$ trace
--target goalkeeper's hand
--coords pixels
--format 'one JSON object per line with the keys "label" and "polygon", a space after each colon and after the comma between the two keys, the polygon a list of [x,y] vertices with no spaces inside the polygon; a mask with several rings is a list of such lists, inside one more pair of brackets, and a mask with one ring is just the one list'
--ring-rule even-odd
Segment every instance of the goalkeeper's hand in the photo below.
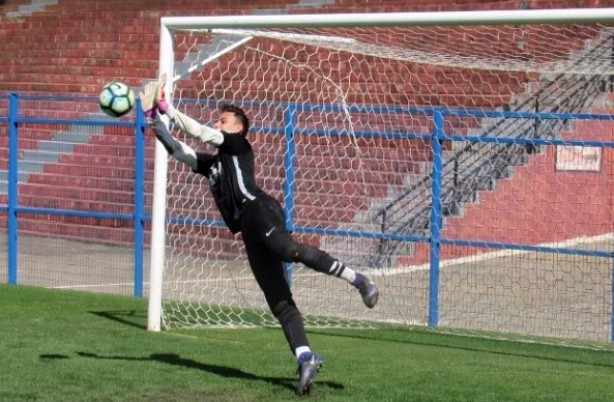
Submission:
{"label": "goalkeeper's hand", "polygon": [[156,110],[160,110],[161,113],[165,113],[168,108],[168,104],[165,100],[165,95],[164,90],[166,82],[166,74],[162,74],[157,81],[151,81],[145,85],[139,95],[141,102],[141,107],[146,116],[150,118],[155,118],[155,114]]}

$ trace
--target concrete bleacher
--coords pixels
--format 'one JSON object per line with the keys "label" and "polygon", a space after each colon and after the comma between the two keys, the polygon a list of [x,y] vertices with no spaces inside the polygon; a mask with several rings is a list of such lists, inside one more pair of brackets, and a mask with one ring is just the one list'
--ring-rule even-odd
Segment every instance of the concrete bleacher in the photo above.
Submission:
{"label": "concrete bleacher", "polygon": [[[600,6],[598,1],[458,1],[449,6],[433,0],[401,1],[397,0],[365,1],[336,0],[306,1],[293,0],[255,1],[248,7],[228,2],[221,8],[219,2],[198,0],[182,1],[180,9],[171,1],[150,1],[145,9],[135,2],[114,0],[106,1],[57,0],[29,8],[34,2],[22,1],[12,2],[0,9],[0,92],[96,95],[102,86],[112,80],[120,80],[135,88],[156,75],[158,69],[159,17],[170,15],[282,14],[348,12],[378,12],[512,9],[523,3],[529,8],[551,8],[583,5],[587,7]],[[44,161],[40,171],[30,172],[20,185],[20,203],[24,206],[131,214],[134,192],[133,138],[127,133],[103,133],[87,136],[87,141],[57,154],[57,160]],[[416,146],[403,149],[380,143],[370,151],[373,158],[363,160],[369,167],[359,190],[351,185],[339,186],[352,167],[344,157],[318,155],[311,159],[311,147],[299,147],[300,159],[307,162],[297,167],[297,190],[301,195],[296,212],[302,222],[317,221],[324,225],[350,221],[370,207],[372,201],[387,197],[390,185],[401,186],[408,175],[421,175],[421,163],[430,159],[429,148]],[[51,218],[42,224],[36,217],[25,217],[22,229],[27,232],[128,243],[132,241],[129,222],[115,222],[109,227],[88,230],[84,228],[93,225],[106,226],[102,221],[85,218]],[[416,87],[412,86],[407,101],[418,106],[506,106],[515,89],[507,85],[505,94],[495,85],[479,94],[471,93],[472,87],[457,86],[454,93],[442,86],[439,94],[413,93]],[[256,144],[259,153],[260,179],[266,188],[282,189],[283,161],[263,143]],[[42,131],[38,126],[30,139],[27,127],[20,130],[20,148],[23,152],[40,150],[45,141],[50,141],[58,129],[49,127]],[[147,150],[147,203],[151,200],[153,141],[149,138]],[[429,91],[438,86],[437,82],[424,82],[429,67],[415,69],[421,85],[429,85]],[[0,159],[0,169],[6,169],[6,160]],[[5,137],[0,137],[0,146],[7,147]],[[66,112],[73,117],[86,111]],[[321,205],[331,206],[324,216]],[[335,188],[339,194],[330,196]]]}

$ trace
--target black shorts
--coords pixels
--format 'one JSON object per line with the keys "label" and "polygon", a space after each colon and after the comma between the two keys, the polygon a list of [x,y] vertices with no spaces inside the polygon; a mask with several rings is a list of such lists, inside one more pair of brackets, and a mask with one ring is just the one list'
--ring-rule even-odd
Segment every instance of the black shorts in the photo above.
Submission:
{"label": "black shorts", "polygon": [[286,275],[286,267],[283,256],[284,245],[293,241],[290,234],[286,228],[286,219],[281,205],[273,198],[269,196],[259,196],[256,200],[249,202],[243,211],[241,217],[241,232],[248,259],[254,275],[271,309],[275,307],[280,301],[291,301],[292,296]]}

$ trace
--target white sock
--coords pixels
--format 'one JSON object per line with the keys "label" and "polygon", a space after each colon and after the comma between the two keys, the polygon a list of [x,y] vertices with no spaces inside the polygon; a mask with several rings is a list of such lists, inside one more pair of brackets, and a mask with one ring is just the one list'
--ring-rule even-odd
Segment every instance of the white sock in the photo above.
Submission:
{"label": "white sock", "polygon": [[342,278],[351,283],[355,282],[356,276],[356,272],[348,267],[344,264],[338,261],[335,261],[329,270],[330,274],[334,275],[338,277]]}
{"label": "white sock", "polygon": [[295,349],[295,355],[297,359],[304,353],[309,352],[311,353],[311,350],[309,346],[301,346]]}
{"label": "white sock", "polygon": [[348,267],[346,266],[342,273],[341,272],[341,277],[350,283],[352,283],[355,281],[356,277],[356,272]]}

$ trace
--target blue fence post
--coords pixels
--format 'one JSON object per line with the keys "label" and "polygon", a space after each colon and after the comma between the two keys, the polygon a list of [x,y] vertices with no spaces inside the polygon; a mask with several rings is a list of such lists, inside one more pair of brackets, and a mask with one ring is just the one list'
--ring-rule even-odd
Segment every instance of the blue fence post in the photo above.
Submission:
{"label": "blue fence post", "polygon": [[18,230],[17,213],[18,189],[17,185],[18,177],[18,127],[19,105],[19,96],[15,93],[11,93],[9,100],[9,140],[8,183],[8,248],[8,283],[15,286],[18,282]]}
{"label": "blue fence post", "polygon": [[[284,131],[287,148],[284,157],[285,178],[284,187],[284,201],[286,217],[286,227],[291,233],[294,229],[294,210],[295,206],[294,199],[294,192],[295,172],[294,163],[296,155],[296,151],[294,135],[296,110],[296,105],[289,105],[284,114]],[[286,267],[286,278],[289,284],[292,285],[292,279],[293,267],[291,263],[285,263]]]}
{"label": "blue fence post", "polygon": [[430,264],[429,287],[429,304],[428,325],[434,327],[438,325],[439,317],[439,275],[440,253],[440,223],[442,218],[441,213],[441,190],[443,183],[443,167],[442,146],[441,142],[444,135],[444,121],[442,113],[436,110],[433,116],[434,120],[434,130],[432,144],[433,155],[432,178],[432,203],[430,225]]}
{"label": "blue fence post", "polygon": [[143,112],[141,114],[140,100],[137,100],[136,108],[135,131],[135,167],[134,200],[134,296],[139,297],[143,297],[143,270],[144,260],[143,256],[144,250],[144,220],[145,210],[144,205],[145,153],[145,124]]}

